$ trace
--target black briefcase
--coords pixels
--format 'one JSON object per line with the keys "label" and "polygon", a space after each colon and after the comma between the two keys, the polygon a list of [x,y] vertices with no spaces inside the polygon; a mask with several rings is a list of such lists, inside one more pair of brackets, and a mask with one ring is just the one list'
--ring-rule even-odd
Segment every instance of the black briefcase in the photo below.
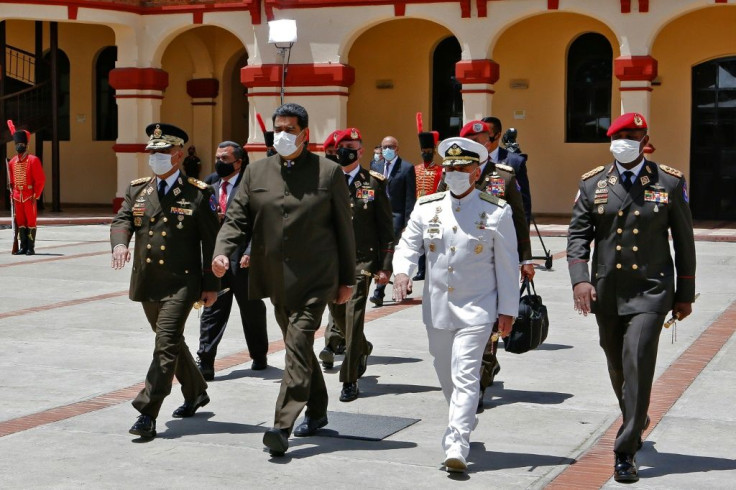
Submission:
{"label": "black briefcase", "polygon": [[543,303],[541,296],[537,295],[533,281],[526,279],[522,282],[518,316],[514,322],[511,334],[504,339],[504,349],[508,352],[520,354],[536,348],[543,343],[548,334],[549,323],[547,309]]}

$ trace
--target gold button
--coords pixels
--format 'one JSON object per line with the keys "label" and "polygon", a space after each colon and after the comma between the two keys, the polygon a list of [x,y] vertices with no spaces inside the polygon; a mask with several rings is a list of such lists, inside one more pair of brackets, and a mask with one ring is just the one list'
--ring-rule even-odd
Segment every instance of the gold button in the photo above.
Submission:
{"label": "gold button", "polygon": [[622,264],[618,263],[617,265],[616,263],[616,268],[619,269],[623,268],[622,267]]}
{"label": "gold button", "polygon": [[638,269],[638,265],[637,264],[633,264],[632,267],[633,270],[637,270]]}
{"label": "gold button", "polygon": [[666,275],[662,272],[660,272],[660,276],[664,277],[662,276]]}
{"label": "gold button", "polygon": [[147,243],[147,249],[149,249],[149,251],[152,247],[153,246],[149,243],[148,245]]}
{"label": "gold button", "polygon": [[160,249],[163,251],[166,249],[165,245],[161,245]]}
{"label": "gold button", "polygon": [[151,263],[151,258],[146,258],[146,263]]}
{"label": "gold button", "polygon": [[619,210],[618,212],[618,216],[623,216],[623,211]]}
{"label": "gold button", "polygon": [[450,287],[452,286],[448,287],[448,292],[452,292],[454,291],[454,287]]}
{"label": "gold button", "polygon": [[637,210],[634,212],[635,216],[639,216],[640,215],[640,211],[638,210]]}
{"label": "gold button", "polygon": [[155,217],[151,217],[150,220],[150,222],[153,222],[151,223],[155,222],[156,218]]}
{"label": "gold button", "polygon": [[449,268],[448,266],[448,271],[451,272],[453,271],[453,267],[451,265]]}
{"label": "gold button", "polygon": [[163,220],[164,223],[168,222],[168,218],[166,217],[164,217]]}
{"label": "gold button", "polygon": [[185,270],[185,274],[189,274],[189,270]]}
{"label": "gold button", "polygon": [[622,231],[624,231],[620,228],[617,229],[617,234],[622,234]]}
{"label": "gold button", "polygon": [[621,245],[617,245],[616,248],[617,251],[620,251],[622,249]]}
{"label": "gold button", "polygon": [[633,246],[632,249],[635,252],[639,251],[638,250],[638,246]]}
{"label": "gold button", "polygon": [[164,231],[160,234],[165,237],[166,235],[167,237],[167,232],[165,231]]}
{"label": "gold button", "polygon": [[457,232],[457,226],[453,226],[453,232]]}
{"label": "gold button", "polygon": [[152,230],[150,231],[149,232],[149,236],[153,236],[154,232]]}
{"label": "gold button", "polygon": [[162,258],[160,261],[159,259],[159,264],[162,265],[164,264],[164,260]]}
{"label": "gold button", "polygon": [[636,228],[634,228],[633,231],[634,234],[638,234],[639,232],[640,231]]}
{"label": "gold button", "polygon": [[455,252],[456,248],[455,246],[451,246],[450,248],[453,253]]}

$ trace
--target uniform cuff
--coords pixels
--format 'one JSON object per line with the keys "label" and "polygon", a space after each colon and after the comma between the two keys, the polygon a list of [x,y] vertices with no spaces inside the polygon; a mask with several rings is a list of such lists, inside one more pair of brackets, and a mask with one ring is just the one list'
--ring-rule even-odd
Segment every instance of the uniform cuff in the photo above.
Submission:
{"label": "uniform cuff", "polygon": [[590,274],[587,261],[581,260],[577,261],[573,261],[569,262],[569,272],[571,280],[571,283],[573,287],[577,284],[583,282],[590,282]]}

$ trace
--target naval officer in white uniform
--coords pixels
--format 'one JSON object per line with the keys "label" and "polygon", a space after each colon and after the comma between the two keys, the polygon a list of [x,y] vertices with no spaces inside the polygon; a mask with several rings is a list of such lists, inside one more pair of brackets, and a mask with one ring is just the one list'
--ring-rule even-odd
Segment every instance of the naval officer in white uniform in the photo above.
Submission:
{"label": "naval officer in white uniform", "polygon": [[493,324],[498,318],[501,337],[509,334],[519,306],[517,241],[510,206],[502,199],[476,189],[474,185],[480,174],[479,162],[485,162],[489,154],[484,146],[468,139],[456,137],[444,140],[439,146],[439,153],[444,159],[445,178],[449,191],[426,196],[418,200],[394,253],[394,300],[404,300],[419,257],[425,252],[427,261],[423,298],[423,320],[427,331],[429,347],[442,390],[449,404],[449,422],[442,441],[445,457],[445,469],[450,472],[464,472],[467,468],[470,434],[476,423],[475,415],[479,393],[479,374],[483,350],[489,338]]}

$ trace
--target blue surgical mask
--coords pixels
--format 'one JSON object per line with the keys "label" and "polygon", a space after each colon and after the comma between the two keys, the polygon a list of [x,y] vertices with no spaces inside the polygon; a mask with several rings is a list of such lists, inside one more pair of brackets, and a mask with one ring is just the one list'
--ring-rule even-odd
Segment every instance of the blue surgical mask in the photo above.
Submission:
{"label": "blue surgical mask", "polygon": [[396,153],[394,149],[390,148],[386,148],[382,149],[382,154],[384,158],[387,162],[391,161],[396,157]]}

